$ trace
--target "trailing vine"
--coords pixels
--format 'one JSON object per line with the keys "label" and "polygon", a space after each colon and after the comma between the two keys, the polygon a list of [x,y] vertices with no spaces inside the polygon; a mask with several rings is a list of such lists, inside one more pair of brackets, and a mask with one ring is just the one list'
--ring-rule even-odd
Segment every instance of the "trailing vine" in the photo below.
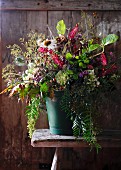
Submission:
{"label": "trailing vine", "polygon": [[[98,143],[96,137],[96,136],[98,133],[99,132],[97,127],[95,127],[94,122],[94,116],[97,114],[95,106],[95,102],[94,100],[96,96],[96,90],[95,93],[89,88],[88,89],[88,85],[86,86],[81,82],[76,82],[74,85],[65,89],[64,94],[62,98],[61,105],[62,110],[64,110],[70,118],[72,120],[73,124],[72,128],[73,130],[73,135],[78,138],[80,136],[92,147],[96,147],[98,153],[98,149],[102,148],[101,147]],[[80,87],[80,83],[81,83],[81,89]]]}
{"label": "trailing vine", "polygon": [[39,116],[40,110],[40,97],[33,97],[29,102],[28,106],[26,108],[26,114],[28,119],[27,122],[27,127],[29,131],[29,136],[31,139],[34,129],[35,131],[35,125],[37,120]]}

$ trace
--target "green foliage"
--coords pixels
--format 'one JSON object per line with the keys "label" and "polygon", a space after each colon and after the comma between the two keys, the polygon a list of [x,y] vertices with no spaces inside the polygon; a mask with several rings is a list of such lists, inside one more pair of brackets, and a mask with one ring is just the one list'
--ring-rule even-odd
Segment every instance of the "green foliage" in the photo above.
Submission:
{"label": "green foliage", "polygon": [[78,59],[79,67],[86,68],[87,64],[89,64],[89,60],[87,54],[86,53],[82,53],[80,56],[79,61]]}
{"label": "green foliage", "polygon": [[105,46],[109,44],[111,44],[117,41],[118,40],[118,36],[114,34],[110,34],[106,36],[102,41],[102,45]]}
{"label": "green foliage", "polygon": [[101,46],[98,44],[92,44],[90,45],[89,46],[89,52],[91,52],[99,48]]}
{"label": "green foliage", "polygon": [[72,59],[72,54],[70,53],[66,53],[66,59],[68,60]]}
{"label": "green foliage", "polygon": [[39,87],[35,88],[36,87],[30,87],[28,91],[28,94],[30,98],[32,98],[37,97],[35,96],[39,94]]}
{"label": "green foliage", "polygon": [[56,30],[57,28],[57,33],[60,34],[64,35],[66,30],[66,26],[63,20],[61,20],[57,23]]}
{"label": "green foliage", "polygon": [[65,71],[60,71],[57,73],[55,78],[56,78],[57,83],[63,86],[65,86],[71,75],[73,75],[73,71],[69,70],[63,70]]}
{"label": "green foliage", "polygon": [[21,75],[17,73],[16,68],[15,70],[15,65],[11,64],[8,64],[7,66],[2,69],[2,78],[3,78],[5,82],[9,82],[9,81],[14,84],[15,82],[16,84],[16,78],[18,83],[21,79]]}
{"label": "green foliage", "polygon": [[62,96],[61,105],[61,109],[65,111],[67,113],[67,117],[68,115],[71,119],[71,115],[70,112],[71,114],[70,103],[71,99],[70,92],[69,88],[66,88],[64,91],[64,95]]}
{"label": "green foliage", "polygon": [[82,117],[80,113],[80,115],[78,114],[74,115],[73,115],[72,119],[73,123],[72,130],[73,128],[73,133],[75,137],[79,137],[81,135],[82,131]]}
{"label": "green foliage", "polygon": [[29,132],[29,136],[31,139],[34,129],[35,131],[35,125],[37,120],[39,116],[40,110],[40,97],[33,97],[35,98],[31,98],[31,99],[27,107],[26,106],[27,110],[26,108],[26,114],[28,119],[27,122],[27,127]]}
{"label": "green foliage", "polygon": [[44,82],[45,83],[41,83],[40,86],[40,91],[44,93],[47,93],[48,91],[48,85]]}
{"label": "green foliage", "polygon": [[[86,86],[81,86],[81,90],[80,88],[78,82],[75,88],[74,86],[74,92],[72,87],[72,89],[69,88],[69,85],[64,91],[64,95],[62,96],[61,107],[67,114],[67,116],[71,119],[73,123],[73,128],[72,126],[74,136],[78,138],[80,136],[82,136],[87,143],[92,147],[96,147],[98,153],[100,146],[97,142],[96,137],[98,130],[95,128],[93,118],[94,117],[96,113],[95,106],[93,100],[95,99],[95,97],[93,93],[87,90]],[[93,103],[93,107],[92,105]],[[93,98],[94,96],[94,99]]]}
{"label": "green foliage", "polygon": [[79,56],[75,56],[75,57],[78,61],[79,57]]}
{"label": "green foliage", "polygon": [[23,53],[22,49],[19,45],[15,44],[14,45],[10,45],[6,48],[9,48],[11,51],[11,55],[13,55],[15,57],[23,55]]}
{"label": "green foliage", "polygon": [[17,56],[15,59],[15,64],[18,66],[24,66],[25,65],[25,61],[23,56]]}
{"label": "green foliage", "polygon": [[20,89],[20,86],[18,90],[19,92],[19,97],[21,100],[25,100],[24,99],[28,93],[29,90],[28,87],[22,87],[22,84]]}
{"label": "green foliage", "polygon": [[82,124],[82,136],[87,143],[90,143],[88,144],[92,147],[95,147],[97,151],[98,153],[98,151],[101,147],[97,142],[96,135],[98,134],[98,130],[94,128],[96,127],[94,125],[93,122],[95,121],[92,120],[91,111],[89,115],[88,113],[85,117],[83,114],[82,119],[83,119]]}

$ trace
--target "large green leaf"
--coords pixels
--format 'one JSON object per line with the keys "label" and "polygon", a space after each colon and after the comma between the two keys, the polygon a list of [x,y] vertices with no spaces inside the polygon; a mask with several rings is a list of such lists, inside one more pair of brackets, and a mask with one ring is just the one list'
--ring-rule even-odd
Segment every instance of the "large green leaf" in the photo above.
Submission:
{"label": "large green leaf", "polygon": [[89,52],[93,51],[100,47],[100,45],[98,44],[91,44],[89,47]]}
{"label": "large green leaf", "polygon": [[104,38],[102,40],[102,44],[103,46],[114,43],[115,42],[118,40],[118,36],[114,34],[110,34],[108,35]]}
{"label": "large green leaf", "polygon": [[63,20],[61,20],[57,23],[56,30],[57,28],[57,33],[63,35],[64,35],[66,30],[66,26]]}

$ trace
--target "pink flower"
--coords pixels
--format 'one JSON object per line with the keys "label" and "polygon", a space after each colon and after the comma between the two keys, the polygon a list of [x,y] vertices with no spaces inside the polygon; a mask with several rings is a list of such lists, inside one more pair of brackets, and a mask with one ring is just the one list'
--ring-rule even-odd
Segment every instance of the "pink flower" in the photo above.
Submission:
{"label": "pink flower", "polygon": [[113,52],[110,52],[111,57],[113,54]]}
{"label": "pink flower", "polygon": [[44,51],[46,54],[48,52],[48,48],[45,48]]}
{"label": "pink flower", "polygon": [[57,64],[61,69],[63,67],[64,63],[60,60],[58,55],[57,54],[53,54],[55,55],[52,55],[52,58],[55,64]]}
{"label": "pink flower", "polygon": [[39,47],[38,51],[42,53],[47,53],[48,52],[48,48],[40,47]]}
{"label": "pink flower", "polygon": [[52,55],[53,51],[51,48],[48,52],[49,52],[50,55],[51,53]]}
{"label": "pink flower", "polygon": [[101,61],[103,66],[106,66],[107,65],[107,61],[106,57],[104,53],[102,53],[101,56]]}
{"label": "pink flower", "polygon": [[68,36],[69,39],[73,39],[78,31],[78,24],[76,24],[76,25],[70,32]]}
{"label": "pink flower", "polygon": [[44,53],[44,48],[43,47],[39,47],[38,50],[39,52]]}

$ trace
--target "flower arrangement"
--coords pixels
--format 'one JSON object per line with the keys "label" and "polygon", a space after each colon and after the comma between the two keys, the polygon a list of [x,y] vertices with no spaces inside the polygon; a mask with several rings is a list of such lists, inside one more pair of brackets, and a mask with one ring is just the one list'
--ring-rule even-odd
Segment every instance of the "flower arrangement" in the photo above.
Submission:
{"label": "flower arrangement", "polygon": [[[64,109],[70,117],[73,122],[73,131],[75,136],[79,136],[81,134],[88,143],[99,147],[96,141],[97,130],[95,126],[94,119],[94,114],[96,111],[96,97],[100,95],[98,94],[103,91],[110,91],[115,86],[115,82],[118,77],[118,71],[116,61],[114,56],[112,52],[106,53],[105,50],[105,46],[117,42],[118,36],[114,34],[110,34],[105,37],[101,39],[97,37],[93,37],[89,38],[83,35],[80,28],[80,23],[76,24],[76,26],[71,30],[66,31],[67,29],[65,24],[63,20],[59,20],[56,27],[58,35],[59,36],[55,37],[51,34],[51,36],[47,37],[44,34],[35,32],[30,32],[27,36],[27,40],[20,38],[20,40],[22,47],[21,47],[16,44],[8,46],[10,49],[13,61],[12,63],[7,65],[3,70],[3,78],[7,84],[7,88],[0,93],[9,93],[9,97],[16,96],[22,101],[26,98],[27,108],[26,112],[28,119],[28,127],[30,138],[35,128],[35,124],[39,116],[39,112],[45,108],[45,99],[48,95],[53,99],[54,91],[63,90],[64,94],[62,102],[62,109]],[[22,67],[22,71],[18,70],[18,66]]]}

